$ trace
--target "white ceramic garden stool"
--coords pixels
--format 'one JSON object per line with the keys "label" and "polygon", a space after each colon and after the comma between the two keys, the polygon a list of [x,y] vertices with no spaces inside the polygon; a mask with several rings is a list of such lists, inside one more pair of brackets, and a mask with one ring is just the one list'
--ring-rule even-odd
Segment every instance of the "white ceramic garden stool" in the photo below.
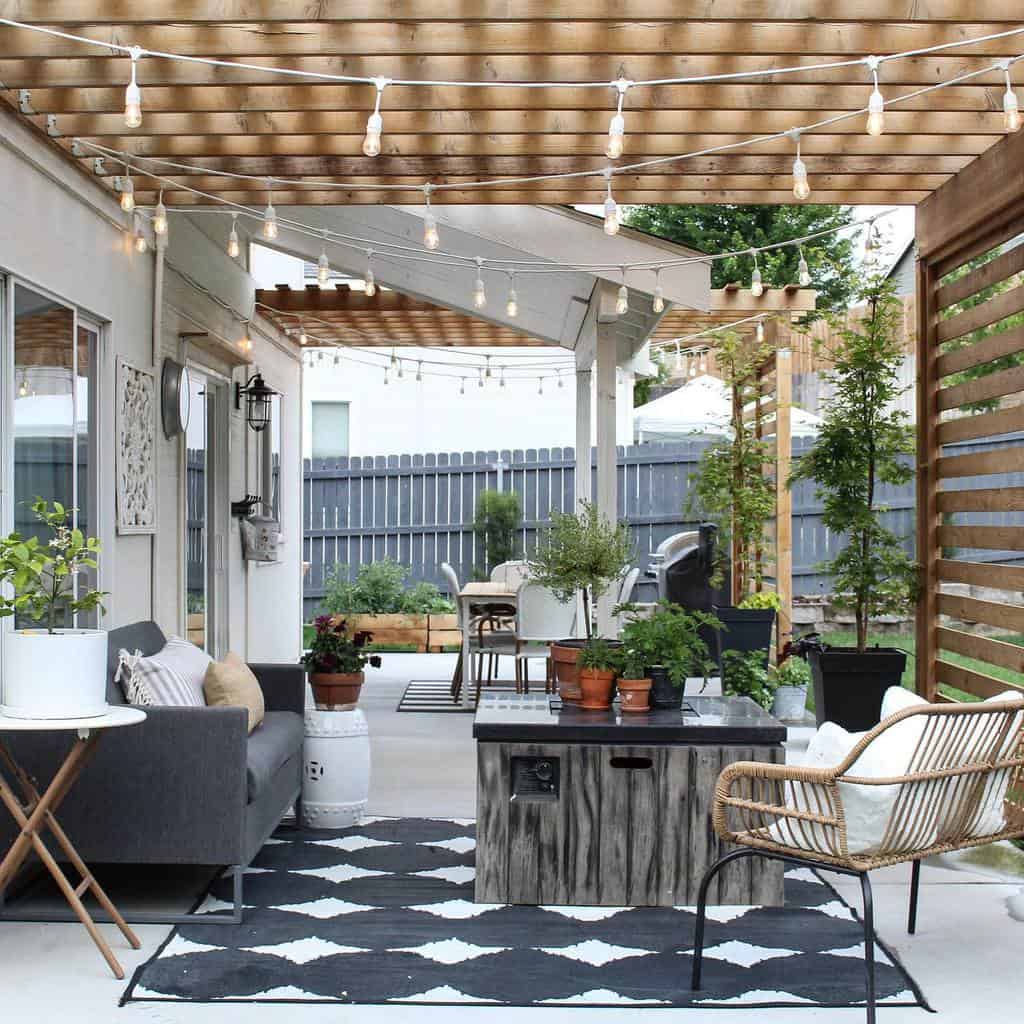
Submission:
{"label": "white ceramic garden stool", "polygon": [[357,824],[365,813],[368,801],[370,777],[370,749],[367,721],[359,708],[347,711],[322,711],[307,707],[305,714],[305,742],[302,805],[302,823],[304,827],[330,829],[343,828]]}

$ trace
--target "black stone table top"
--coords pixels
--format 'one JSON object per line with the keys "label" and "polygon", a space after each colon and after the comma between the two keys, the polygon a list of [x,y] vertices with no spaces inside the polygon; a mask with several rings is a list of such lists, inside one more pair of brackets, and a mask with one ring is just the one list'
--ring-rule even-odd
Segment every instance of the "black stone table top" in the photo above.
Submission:
{"label": "black stone table top", "polygon": [[651,744],[764,745],[782,743],[786,737],[786,727],[750,699],[733,697],[686,697],[682,710],[653,709],[646,713],[622,713],[617,702],[609,711],[586,711],[544,694],[485,694],[481,696],[474,720],[473,735],[479,741],[626,744]]}

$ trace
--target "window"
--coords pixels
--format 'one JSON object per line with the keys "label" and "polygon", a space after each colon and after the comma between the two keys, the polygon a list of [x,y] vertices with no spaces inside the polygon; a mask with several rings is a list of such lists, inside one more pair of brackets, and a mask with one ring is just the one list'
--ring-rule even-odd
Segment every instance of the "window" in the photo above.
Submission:
{"label": "window", "polygon": [[337,458],[347,456],[349,451],[349,402],[312,402],[311,454],[314,459]]}

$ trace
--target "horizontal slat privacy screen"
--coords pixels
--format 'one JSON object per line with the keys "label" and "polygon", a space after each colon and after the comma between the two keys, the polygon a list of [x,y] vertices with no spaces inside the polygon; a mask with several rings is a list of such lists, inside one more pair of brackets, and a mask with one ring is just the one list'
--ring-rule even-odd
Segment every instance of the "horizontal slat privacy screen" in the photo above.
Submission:
{"label": "horizontal slat privacy screen", "polygon": [[[974,182],[958,182],[960,197],[944,196],[922,207],[920,238],[936,244],[920,255],[918,267],[919,438],[918,533],[924,588],[918,611],[917,648],[917,688],[931,700],[983,699],[1016,687],[1024,692],[1024,648],[1016,642],[1024,632],[1024,485],[1024,263],[1024,202],[1010,195],[999,215],[981,214],[972,195],[1007,153],[992,153],[989,167],[979,169]],[[945,446],[963,440],[989,442],[994,446],[985,451],[954,455]],[[991,564],[992,551],[1021,552],[1021,565]],[[958,197],[956,226],[939,226],[937,221]]]}

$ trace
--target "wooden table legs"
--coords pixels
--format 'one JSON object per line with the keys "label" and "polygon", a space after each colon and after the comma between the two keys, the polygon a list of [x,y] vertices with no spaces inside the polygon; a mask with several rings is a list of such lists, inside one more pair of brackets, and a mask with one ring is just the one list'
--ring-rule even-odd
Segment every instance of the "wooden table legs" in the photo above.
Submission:
{"label": "wooden table legs", "polygon": [[[42,795],[32,779],[16,762],[5,744],[0,741],[0,768],[6,768],[17,781],[25,799],[21,801],[7,781],[4,772],[0,770],[0,798],[22,830],[0,864],[0,890],[13,878],[30,853],[34,851],[52,876],[71,907],[94,941],[117,979],[124,979],[124,971],[84,905],[81,897],[90,890],[132,947],[138,949],[142,945],[81,858],[55,817],[55,813],[95,751],[101,732],[82,731],[79,735],[58,771]],[[42,833],[48,830],[81,877],[79,884],[74,886],[43,841]]]}

